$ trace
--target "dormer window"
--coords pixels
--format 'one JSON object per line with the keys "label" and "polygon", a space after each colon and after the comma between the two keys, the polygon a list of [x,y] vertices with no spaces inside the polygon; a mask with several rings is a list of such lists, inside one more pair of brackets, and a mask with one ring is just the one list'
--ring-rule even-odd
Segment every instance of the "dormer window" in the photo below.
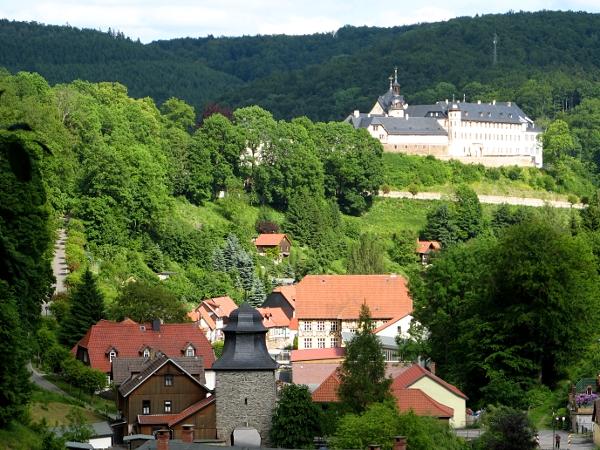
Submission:
{"label": "dormer window", "polygon": [[190,357],[194,357],[195,355],[195,350],[193,346],[189,345],[186,349],[185,354],[185,356]]}
{"label": "dormer window", "polygon": [[117,354],[115,350],[114,349],[109,351],[109,360],[112,364],[113,358],[114,360],[117,356]]}
{"label": "dormer window", "polygon": [[145,358],[149,358],[150,356],[150,350],[147,348],[146,347],[143,351],[143,357]]}

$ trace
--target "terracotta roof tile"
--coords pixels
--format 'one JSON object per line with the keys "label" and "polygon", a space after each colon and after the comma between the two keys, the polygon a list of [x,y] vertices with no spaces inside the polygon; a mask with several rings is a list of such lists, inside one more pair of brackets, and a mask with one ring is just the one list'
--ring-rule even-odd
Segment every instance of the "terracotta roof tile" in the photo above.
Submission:
{"label": "terracotta roof tile", "polygon": [[261,234],[256,238],[255,242],[254,242],[256,246],[278,246],[284,238],[289,240],[286,234],[268,233],[270,234]]}
{"label": "terracotta roof tile", "polygon": [[339,402],[339,398],[338,391],[340,384],[339,372],[339,368],[335,368],[331,373],[311,395],[314,402]]}
{"label": "terracotta roof tile", "polygon": [[263,308],[257,308],[263,317],[263,324],[266,328],[281,327],[290,327],[290,320],[281,308],[277,307],[265,307]]}
{"label": "terracotta roof tile", "polygon": [[70,351],[76,356],[78,347],[87,349],[91,368],[92,367],[106,373],[111,372],[111,364],[105,350],[113,347],[117,352],[117,357],[140,357],[139,349],[147,346],[170,357],[179,357],[184,356],[182,350],[187,342],[192,343],[196,351],[196,356],[202,357],[205,368],[210,368],[214,361],[214,353],[210,344],[200,329],[193,323],[161,324],[159,331],[153,331],[151,324],[139,324],[130,320],[119,322],[101,320],[90,328],[84,337]]}
{"label": "terracotta roof tile", "polygon": [[210,329],[214,330],[216,326],[216,319],[226,319],[231,313],[234,310],[238,307],[232,299],[228,296],[223,296],[204,300],[192,311],[188,313],[188,316],[192,321],[197,322],[203,319]]}
{"label": "terracotta roof tile", "polygon": [[365,302],[369,307],[373,319],[390,319],[396,316],[412,312],[413,305],[404,278],[396,275],[308,275],[295,285],[296,294],[295,298],[296,316],[300,319],[353,319],[358,318],[361,305]]}
{"label": "terracotta roof tile", "polygon": [[290,362],[325,360],[329,360],[333,359],[340,360],[342,359],[345,353],[345,348],[341,347],[337,347],[333,348],[322,348],[314,349],[292,350]]}
{"label": "terracotta roof tile", "polygon": [[468,397],[456,387],[433,374],[428,370],[417,364],[413,364],[410,368],[394,378],[392,385],[392,389],[399,389],[408,388],[411,386],[423,377],[427,377],[431,379],[452,392],[456,395],[466,400]]}
{"label": "terracotta roof tile", "polygon": [[451,418],[454,414],[453,408],[448,407],[436,401],[420,389],[392,389],[392,394],[396,400],[397,405],[400,412],[407,412],[411,410],[417,415],[422,416],[428,416],[440,418]]}
{"label": "terracotta roof tile", "polygon": [[430,251],[437,251],[441,249],[441,243],[437,241],[436,241],[419,240],[417,246],[417,253],[421,254]]}
{"label": "terracotta roof tile", "polygon": [[296,294],[296,285],[284,285],[273,288],[273,292],[277,292],[281,294],[288,302],[291,306],[295,308]]}

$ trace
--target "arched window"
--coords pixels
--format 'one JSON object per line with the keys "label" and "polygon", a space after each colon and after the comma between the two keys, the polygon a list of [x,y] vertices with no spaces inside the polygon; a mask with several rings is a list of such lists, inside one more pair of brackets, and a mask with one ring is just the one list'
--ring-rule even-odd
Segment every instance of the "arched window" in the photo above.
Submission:
{"label": "arched window", "polygon": [[195,348],[194,350],[193,346],[189,345],[186,349],[185,357],[186,356],[191,357],[195,356]]}
{"label": "arched window", "polygon": [[115,350],[110,350],[109,355],[109,361],[112,362],[114,358],[115,359],[117,355]]}

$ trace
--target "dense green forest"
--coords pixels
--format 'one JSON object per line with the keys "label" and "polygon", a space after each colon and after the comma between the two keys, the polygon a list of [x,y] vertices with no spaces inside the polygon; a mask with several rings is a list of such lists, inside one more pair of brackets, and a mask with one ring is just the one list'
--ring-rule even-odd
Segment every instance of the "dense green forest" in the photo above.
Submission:
{"label": "dense green forest", "polygon": [[[81,30],[67,26],[48,26],[4,20],[0,22],[0,64],[12,71],[25,70],[39,72],[52,83],[69,82],[78,78],[94,81],[118,81],[126,85],[134,97],[151,96],[158,104],[173,96],[192,104],[200,113],[209,102],[220,102],[232,108],[248,105],[258,105],[272,112],[276,118],[290,118],[305,115],[314,120],[340,120],[355,109],[366,110],[386,88],[388,74],[397,65],[404,93],[409,103],[430,102],[452,98],[514,100],[535,118],[552,117],[557,113],[573,107],[598,92],[598,30],[600,16],[588,13],[543,11],[534,13],[525,12],[457,18],[446,22],[387,28],[346,26],[334,32],[302,36],[263,36],[186,38],[140,44],[115,31]],[[492,65],[492,40],[495,32],[498,36],[498,64]]]}

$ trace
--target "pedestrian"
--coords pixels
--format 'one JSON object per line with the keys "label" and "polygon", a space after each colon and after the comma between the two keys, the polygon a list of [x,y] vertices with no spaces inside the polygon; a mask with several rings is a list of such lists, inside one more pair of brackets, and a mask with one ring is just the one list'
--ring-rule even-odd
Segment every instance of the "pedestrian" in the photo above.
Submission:
{"label": "pedestrian", "polygon": [[555,439],[555,448],[560,449],[561,436],[558,434],[556,434]]}

